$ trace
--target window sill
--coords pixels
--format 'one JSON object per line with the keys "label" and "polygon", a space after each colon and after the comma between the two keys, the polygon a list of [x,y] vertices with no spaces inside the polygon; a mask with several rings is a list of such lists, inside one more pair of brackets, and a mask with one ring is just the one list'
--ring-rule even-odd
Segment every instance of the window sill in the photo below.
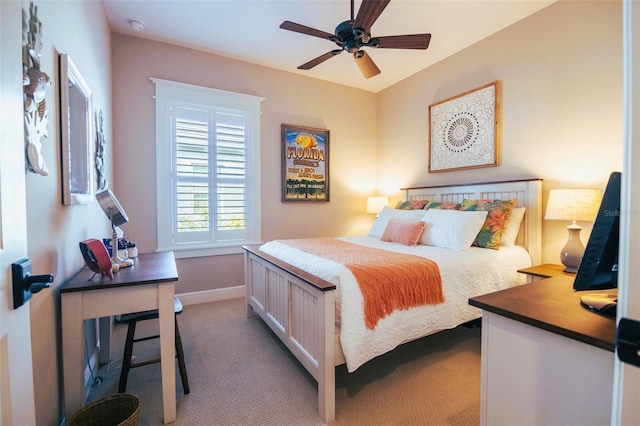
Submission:
{"label": "window sill", "polygon": [[239,254],[243,254],[244,252],[241,245],[262,244],[259,242],[246,241],[241,243],[230,246],[226,246],[205,248],[173,248],[159,249],[156,251],[173,251],[175,259],[192,258],[201,257],[218,256]]}

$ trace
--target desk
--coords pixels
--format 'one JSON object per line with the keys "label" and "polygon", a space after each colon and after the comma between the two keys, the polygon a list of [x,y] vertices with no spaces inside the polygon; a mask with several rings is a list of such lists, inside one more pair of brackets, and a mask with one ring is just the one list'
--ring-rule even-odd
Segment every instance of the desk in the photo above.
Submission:
{"label": "desk", "polygon": [[[580,296],[586,293],[572,291],[573,277],[556,276],[528,284],[472,298],[469,303],[484,310],[482,320],[481,391],[481,425],[505,424],[565,424],[598,425],[611,423],[615,340],[616,329],[615,318],[591,312],[580,305]],[[613,293],[617,290],[601,290],[597,293]]]}
{"label": "desk", "polygon": [[161,352],[161,364],[164,423],[170,423],[176,421],[176,408],[174,302],[175,282],[179,280],[173,252],[156,253],[140,254],[134,261],[134,265],[114,273],[114,280],[98,275],[91,279],[93,272],[85,268],[61,288],[62,341],[65,414],[67,420],[84,405],[84,389],[85,349],[84,320],[147,310],[158,309]]}

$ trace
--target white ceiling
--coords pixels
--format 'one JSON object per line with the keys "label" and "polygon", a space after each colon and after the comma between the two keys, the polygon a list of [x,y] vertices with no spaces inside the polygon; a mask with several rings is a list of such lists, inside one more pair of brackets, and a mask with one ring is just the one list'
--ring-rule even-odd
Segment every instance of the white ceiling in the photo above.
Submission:
{"label": "white ceiling", "polygon": [[[366,49],[382,73],[369,79],[363,77],[350,54],[344,52],[307,71],[298,70],[297,66],[338,47],[330,41],[281,29],[278,27],[285,19],[332,34],[339,23],[351,18],[350,0],[103,0],[109,24],[112,31],[187,47],[374,92],[378,92],[551,4],[554,0],[392,0],[372,27],[372,36],[381,36],[426,33],[433,34],[428,50]],[[129,19],[137,19],[145,24],[144,30],[138,33],[129,26]],[[355,0],[355,14],[362,0]]]}

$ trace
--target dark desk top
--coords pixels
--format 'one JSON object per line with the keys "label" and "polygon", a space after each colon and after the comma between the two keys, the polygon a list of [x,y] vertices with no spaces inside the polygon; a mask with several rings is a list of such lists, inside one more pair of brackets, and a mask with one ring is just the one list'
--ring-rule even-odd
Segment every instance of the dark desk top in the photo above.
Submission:
{"label": "dark desk top", "polygon": [[129,286],[139,284],[146,284],[175,281],[179,280],[174,256],[173,252],[159,252],[157,253],[144,253],[133,259],[134,263],[131,267],[123,268],[114,273],[114,279],[112,280],[107,276],[103,276],[97,274],[85,267],[69,281],[60,288],[61,293],[82,291]]}
{"label": "dark desk top", "polygon": [[592,312],[582,306],[579,298],[586,293],[616,293],[617,289],[579,292],[573,291],[573,279],[569,277],[558,276],[480,296],[469,299],[469,304],[490,312],[554,333],[611,351],[615,351],[616,329],[615,318]]}

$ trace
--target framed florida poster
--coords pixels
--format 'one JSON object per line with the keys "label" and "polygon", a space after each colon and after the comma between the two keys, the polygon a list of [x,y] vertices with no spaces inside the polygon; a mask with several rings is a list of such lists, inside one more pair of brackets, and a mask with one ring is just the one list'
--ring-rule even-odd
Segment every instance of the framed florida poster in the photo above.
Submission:
{"label": "framed florida poster", "polygon": [[329,201],[329,130],[285,124],[281,125],[282,148],[282,202],[297,201],[315,202],[320,201]]}

